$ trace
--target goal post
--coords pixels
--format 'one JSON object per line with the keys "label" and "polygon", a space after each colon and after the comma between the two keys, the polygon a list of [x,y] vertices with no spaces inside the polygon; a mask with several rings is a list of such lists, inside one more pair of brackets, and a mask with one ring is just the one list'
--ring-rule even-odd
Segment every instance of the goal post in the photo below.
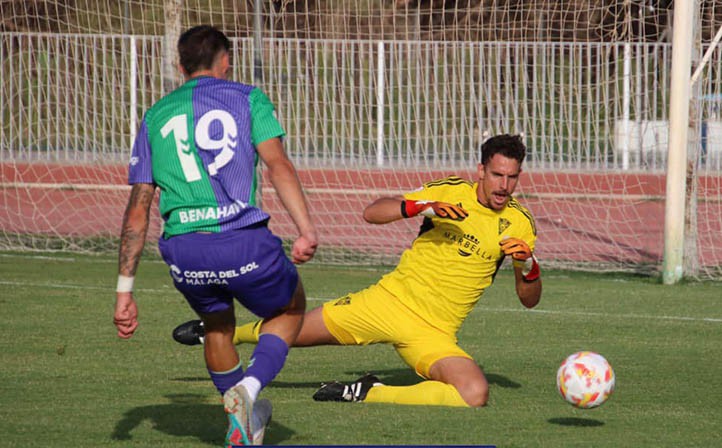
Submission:
{"label": "goal post", "polygon": [[683,277],[685,206],[686,180],[688,165],[687,155],[689,142],[688,131],[690,120],[690,71],[692,56],[694,29],[694,10],[696,1],[675,3],[671,84],[669,139],[666,186],[665,229],[665,244],[663,278],[664,284],[674,284]]}
{"label": "goal post", "polygon": [[175,89],[179,85],[180,77],[178,70],[177,42],[181,34],[181,14],[183,6],[183,0],[163,0],[164,23],[163,56],[163,93],[168,93]]}

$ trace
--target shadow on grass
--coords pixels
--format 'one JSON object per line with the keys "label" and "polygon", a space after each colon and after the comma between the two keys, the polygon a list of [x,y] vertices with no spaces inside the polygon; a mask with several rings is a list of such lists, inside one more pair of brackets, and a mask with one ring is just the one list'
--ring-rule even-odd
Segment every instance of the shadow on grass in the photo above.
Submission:
{"label": "shadow on grass", "polygon": [[[400,386],[417,384],[421,379],[417,374],[410,369],[381,369],[370,372],[377,376],[384,384]],[[331,381],[350,382],[369,372],[363,371],[346,371],[344,376],[338,376],[335,378],[319,378],[313,381],[297,382],[277,381],[273,381],[269,387],[278,388],[318,388],[322,383]],[[492,373],[484,372],[489,384],[504,388],[515,389],[521,388],[522,385],[504,376]],[[210,382],[209,377],[179,377],[172,380],[174,381],[189,382]]]}
{"label": "shadow on grass", "polygon": [[[318,388],[323,381],[320,378],[318,381],[298,382],[294,382],[272,381],[268,387],[279,388]],[[207,382],[212,388],[212,383],[209,377],[205,376],[206,377],[183,377],[173,378],[172,381],[187,382]]]}
{"label": "shadow on grass", "polygon": [[[328,377],[320,378],[316,381],[310,382],[287,382],[273,381],[269,387],[282,388],[318,388],[321,383],[330,381],[351,382],[363,375],[367,373],[371,373],[377,376],[384,384],[398,386],[411,385],[419,383],[422,379],[411,369],[386,369],[376,370],[370,372],[357,370],[353,371],[345,371],[343,375],[338,375],[334,378]],[[491,373],[484,373],[490,385],[495,385],[504,388],[510,388],[514,389],[523,387],[522,385],[504,376]]]}
{"label": "shadow on grass", "polygon": [[210,377],[207,375],[203,376],[193,377],[180,377],[172,378],[171,381],[186,382],[211,382]]}
{"label": "shadow on grass", "polygon": [[[191,394],[166,395],[171,403],[138,407],[125,412],[122,419],[117,423],[111,436],[113,440],[124,441],[133,440],[132,431],[143,423],[148,422],[152,424],[153,429],[172,436],[185,438],[192,437],[205,444],[215,446],[219,446],[223,443],[227,426],[227,420],[221,404],[212,404],[204,403],[205,397],[201,395]],[[292,437],[294,433],[290,428],[272,421],[271,425],[267,432],[266,443],[279,443]]]}
{"label": "shadow on grass", "polygon": [[[410,385],[417,384],[421,379],[415,372],[410,369],[387,369],[385,370],[376,370],[370,373],[376,374],[384,384],[395,385]],[[511,380],[504,376],[496,374],[485,372],[485,375],[489,384],[505,388],[522,388],[521,384]],[[345,372],[352,376],[351,381],[368,372],[352,371]]]}
{"label": "shadow on grass", "polygon": [[604,422],[597,420],[593,419],[589,419],[568,417],[562,418],[552,418],[548,420],[548,422],[554,424],[562,426],[589,427],[594,427],[603,426]]}
{"label": "shadow on grass", "polygon": [[496,374],[490,373],[485,373],[487,380],[490,385],[495,385],[504,388],[517,389],[523,386],[519,383],[515,382],[504,376]]}

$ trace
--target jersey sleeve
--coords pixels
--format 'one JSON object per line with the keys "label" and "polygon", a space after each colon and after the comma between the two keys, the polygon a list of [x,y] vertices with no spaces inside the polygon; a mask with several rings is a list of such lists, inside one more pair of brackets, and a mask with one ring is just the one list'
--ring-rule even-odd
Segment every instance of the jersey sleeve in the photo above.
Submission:
{"label": "jersey sleeve", "polygon": [[411,192],[408,192],[403,195],[404,199],[409,200],[415,201],[420,200],[430,200],[429,196],[425,187],[420,187],[420,188]]}
{"label": "jersey sleeve", "polygon": [[129,163],[128,180],[128,184],[145,183],[153,184],[153,178],[151,156],[151,151],[146,120],[144,119],[142,122],[134,143],[131,156]]}
{"label": "jersey sleeve", "polygon": [[445,193],[448,191],[446,187],[458,184],[466,181],[455,176],[449,176],[451,177],[432,181],[426,183],[414,191],[408,192],[403,195],[404,199],[418,201],[418,200],[439,201],[444,201]]}
{"label": "jersey sleeve", "polygon": [[251,132],[252,142],[254,146],[274,137],[281,137],[285,136],[285,132],[276,117],[275,110],[273,105],[267,95],[258,88],[254,88],[249,95],[249,100],[252,120],[251,127]]}
{"label": "jersey sleeve", "polygon": [[509,207],[516,210],[521,215],[521,219],[519,219],[520,224],[515,232],[514,237],[524,240],[529,246],[532,251],[534,251],[537,234],[535,220],[529,210],[520,204],[516,199],[512,199],[509,204]]}
{"label": "jersey sleeve", "polygon": [[525,230],[520,237],[520,239],[524,240],[529,246],[532,251],[532,253],[535,249],[536,235],[532,230],[532,226],[528,226]]}

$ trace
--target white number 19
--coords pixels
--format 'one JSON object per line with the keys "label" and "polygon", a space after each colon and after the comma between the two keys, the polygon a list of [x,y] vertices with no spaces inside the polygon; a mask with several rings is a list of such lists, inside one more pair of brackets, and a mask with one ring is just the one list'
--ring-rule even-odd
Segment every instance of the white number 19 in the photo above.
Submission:
{"label": "white number 19", "polygon": [[[208,165],[209,174],[214,177],[220,168],[230,162],[234,155],[234,150],[237,145],[237,125],[231,114],[223,110],[216,109],[206,112],[199,120],[195,129],[195,139],[200,150],[214,150],[221,149],[221,152],[216,155],[213,162]],[[173,133],[176,149],[183,172],[187,182],[193,182],[201,179],[201,174],[190,146],[187,128],[187,114],[173,116],[161,129],[161,134],[164,139],[171,133]],[[217,140],[210,138],[210,126],[215,120],[219,121],[222,127],[222,138]]]}

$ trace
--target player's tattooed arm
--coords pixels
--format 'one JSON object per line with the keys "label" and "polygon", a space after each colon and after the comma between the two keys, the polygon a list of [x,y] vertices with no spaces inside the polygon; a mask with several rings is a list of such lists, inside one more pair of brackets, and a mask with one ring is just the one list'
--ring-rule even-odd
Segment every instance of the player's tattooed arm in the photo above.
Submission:
{"label": "player's tattooed arm", "polygon": [[155,189],[155,185],[151,184],[134,184],[132,188],[127,206],[124,214],[121,235],[119,254],[119,274],[130,277],[134,277],[144,245],[149,223],[150,208],[154,197]]}

